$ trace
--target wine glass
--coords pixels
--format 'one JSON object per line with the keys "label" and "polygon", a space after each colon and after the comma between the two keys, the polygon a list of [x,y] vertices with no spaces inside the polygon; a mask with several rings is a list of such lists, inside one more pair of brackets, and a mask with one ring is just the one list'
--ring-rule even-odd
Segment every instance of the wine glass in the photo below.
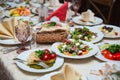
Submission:
{"label": "wine glass", "polygon": [[82,0],[73,0],[72,3],[72,8],[74,12],[74,13],[73,17],[78,16],[77,13],[80,7],[80,1]]}
{"label": "wine glass", "polygon": [[17,39],[21,42],[21,46],[17,51],[18,54],[26,50],[27,50],[29,49],[25,47],[25,45],[30,35],[30,26],[29,25],[25,25],[17,23],[19,24],[16,26],[15,27],[15,32]]}

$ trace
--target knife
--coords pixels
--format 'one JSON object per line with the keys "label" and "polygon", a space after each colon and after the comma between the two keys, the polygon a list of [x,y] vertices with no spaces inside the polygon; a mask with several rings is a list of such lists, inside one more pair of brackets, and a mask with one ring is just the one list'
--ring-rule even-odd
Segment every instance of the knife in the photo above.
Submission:
{"label": "knife", "polygon": [[[39,65],[45,68],[46,69],[50,67],[42,61],[38,62],[37,65]],[[24,60],[17,58],[12,59],[14,60],[24,64],[28,64],[28,62]]]}

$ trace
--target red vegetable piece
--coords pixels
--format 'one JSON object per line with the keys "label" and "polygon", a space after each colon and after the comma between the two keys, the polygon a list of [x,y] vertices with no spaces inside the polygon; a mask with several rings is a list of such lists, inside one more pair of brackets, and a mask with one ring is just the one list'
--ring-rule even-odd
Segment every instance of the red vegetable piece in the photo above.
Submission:
{"label": "red vegetable piece", "polygon": [[116,60],[120,60],[120,52],[117,52],[113,54],[113,59]]}
{"label": "red vegetable piece", "polygon": [[49,53],[51,52],[47,49],[43,50],[46,52],[44,53]]}
{"label": "red vegetable piece", "polygon": [[51,59],[56,59],[57,55],[54,53],[51,54]]}
{"label": "red vegetable piece", "polygon": [[41,59],[46,61],[51,59],[51,55],[49,53],[45,53],[42,57]]}
{"label": "red vegetable piece", "polygon": [[113,60],[113,56],[109,50],[103,50],[102,53],[103,54],[105,58],[112,60]]}

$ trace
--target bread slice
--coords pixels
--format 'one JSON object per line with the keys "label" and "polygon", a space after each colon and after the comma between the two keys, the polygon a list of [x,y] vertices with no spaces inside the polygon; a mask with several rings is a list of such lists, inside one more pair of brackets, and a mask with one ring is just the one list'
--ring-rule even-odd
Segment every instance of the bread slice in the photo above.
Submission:
{"label": "bread slice", "polygon": [[81,76],[78,72],[74,70],[74,68],[67,64],[67,65],[64,66],[63,75],[64,73],[64,79],[67,80],[81,80]]}
{"label": "bread slice", "polygon": [[58,73],[58,74],[52,76],[51,79],[52,80],[64,80],[64,77],[62,73]]}

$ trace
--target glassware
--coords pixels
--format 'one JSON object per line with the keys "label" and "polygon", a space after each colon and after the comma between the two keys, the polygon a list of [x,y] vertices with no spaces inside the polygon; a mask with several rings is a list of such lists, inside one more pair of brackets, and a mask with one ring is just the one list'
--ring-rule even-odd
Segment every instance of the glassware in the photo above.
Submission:
{"label": "glassware", "polygon": [[30,36],[30,26],[28,25],[23,25],[18,23],[17,27],[16,25],[15,28],[15,32],[17,39],[21,42],[21,46],[17,51],[18,54],[26,50],[27,50],[29,49],[25,47],[25,45],[27,41]]}
{"label": "glassware", "polygon": [[48,8],[46,6],[42,5],[41,6],[39,9],[39,22],[44,22],[46,17],[48,16]]}
{"label": "glassware", "polygon": [[[36,40],[37,32],[39,31],[38,27],[33,26],[35,25],[30,25],[30,34],[32,38],[30,42],[30,49],[34,49],[37,48],[37,44]],[[29,20],[29,22],[32,22],[33,17],[30,17]]]}
{"label": "glassware", "polygon": [[78,16],[77,13],[80,7],[80,1],[82,0],[73,0],[72,3],[72,8],[74,12],[73,18],[74,16]]}

